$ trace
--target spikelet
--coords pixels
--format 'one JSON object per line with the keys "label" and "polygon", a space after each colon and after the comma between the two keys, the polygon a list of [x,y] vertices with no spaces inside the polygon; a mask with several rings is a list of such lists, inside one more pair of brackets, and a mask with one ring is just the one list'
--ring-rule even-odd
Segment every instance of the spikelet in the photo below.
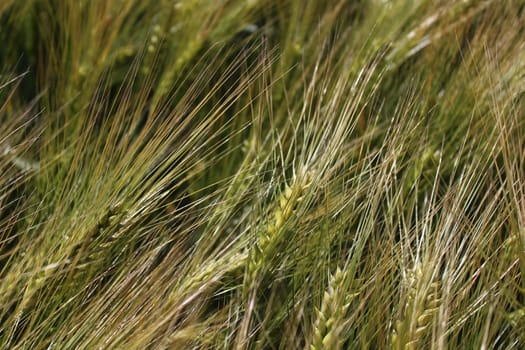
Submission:
{"label": "spikelet", "polygon": [[337,268],[335,274],[331,276],[327,289],[324,294],[320,309],[316,309],[317,318],[314,325],[313,337],[310,343],[310,350],[333,349],[338,349],[341,345],[341,334],[345,325],[344,318],[352,301],[359,293],[348,294],[345,289],[345,281],[348,277],[345,271]]}

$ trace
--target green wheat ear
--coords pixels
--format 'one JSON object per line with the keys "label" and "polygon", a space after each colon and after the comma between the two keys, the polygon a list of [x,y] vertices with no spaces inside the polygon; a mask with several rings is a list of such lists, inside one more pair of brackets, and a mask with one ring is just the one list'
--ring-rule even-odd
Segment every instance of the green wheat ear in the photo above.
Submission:
{"label": "green wheat ear", "polygon": [[276,201],[271,204],[271,211],[269,223],[262,221],[260,230],[255,243],[248,253],[243,281],[241,289],[241,296],[245,311],[237,336],[237,348],[245,348],[248,344],[247,339],[247,335],[250,329],[252,317],[256,304],[256,296],[263,278],[269,272],[271,259],[277,251],[292,218],[299,204],[303,201],[307,190],[311,184],[311,179],[308,173],[304,176],[300,177],[295,177],[291,185],[286,185],[279,195]]}
{"label": "green wheat ear", "polygon": [[328,286],[324,294],[320,308],[316,308],[316,313],[317,317],[314,326],[313,336],[310,345],[310,350],[323,350],[338,349],[342,346],[341,337],[346,325],[345,318],[349,308],[354,298],[358,296],[360,292],[354,293],[347,293],[345,286],[348,277],[347,273],[338,267],[335,274],[331,275],[329,281]]}
{"label": "green wheat ear", "polygon": [[260,232],[256,243],[250,252],[248,259],[244,283],[243,284],[243,295],[247,298],[250,293],[257,289],[257,285],[260,278],[266,271],[269,258],[275,253],[287,224],[296,210],[299,203],[303,200],[306,189],[310,186],[310,181],[308,177],[300,180],[296,179],[291,186],[286,185],[284,189],[280,194],[277,200],[273,205],[273,212],[269,222]]}
{"label": "green wheat ear", "polygon": [[405,305],[403,307],[403,316],[395,321],[391,336],[391,348],[394,350],[411,350],[421,348],[424,338],[429,334],[434,317],[441,304],[440,293],[440,282],[426,282],[420,265],[416,265],[407,275],[407,293]]}

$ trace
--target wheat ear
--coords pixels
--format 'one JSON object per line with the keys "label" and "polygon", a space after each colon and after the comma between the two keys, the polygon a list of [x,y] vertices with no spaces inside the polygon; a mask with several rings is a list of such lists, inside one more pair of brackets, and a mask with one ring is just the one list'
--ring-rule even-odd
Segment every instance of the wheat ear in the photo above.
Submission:
{"label": "wheat ear", "polygon": [[313,336],[309,348],[310,350],[337,349],[341,347],[341,335],[346,325],[345,316],[352,301],[359,293],[348,294],[346,290],[346,281],[348,277],[347,273],[339,268],[336,271],[330,278],[328,286],[323,296],[321,307],[316,309],[317,318],[314,324]]}
{"label": "wheat ear", "polygon": [[441,302],[439,295],[440,283],[434,281],[429,283],[424,279],[424,275],[420,265],[417,265],[413,270],[408,273],[408,290],[403,315],[400,319],[396,320],[391,338],[392,349],[399,350],[410,350],[419,348],[430,327]]}
{"label": "wheat ear", "polygon": [[273,210],[273,217],[263,230],[261,230],[257,238],[257,242],[250,253],[247,264],[247,271],[245,277],[243,295],[247,296],[249,292],[256,289],[260,276],[263,274],[267,267],[269,257],[273,256],[274,252],[277,247],[287,222],[288,222],[297,208],[298,204],[303,200],[305,191],[310,184],[307,180],[301,181],[295,180],[291,187],[287,185],[281,193]]}

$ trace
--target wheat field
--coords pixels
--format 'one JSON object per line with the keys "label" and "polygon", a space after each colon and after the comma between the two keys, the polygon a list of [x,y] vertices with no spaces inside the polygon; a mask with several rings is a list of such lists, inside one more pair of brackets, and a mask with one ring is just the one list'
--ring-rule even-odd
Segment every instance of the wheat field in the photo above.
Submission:
{"label": "wheat field", "polygon": [[366,349],[525,349],[525,0],[0,0],[0,349],[303,349],[307,350]]}

